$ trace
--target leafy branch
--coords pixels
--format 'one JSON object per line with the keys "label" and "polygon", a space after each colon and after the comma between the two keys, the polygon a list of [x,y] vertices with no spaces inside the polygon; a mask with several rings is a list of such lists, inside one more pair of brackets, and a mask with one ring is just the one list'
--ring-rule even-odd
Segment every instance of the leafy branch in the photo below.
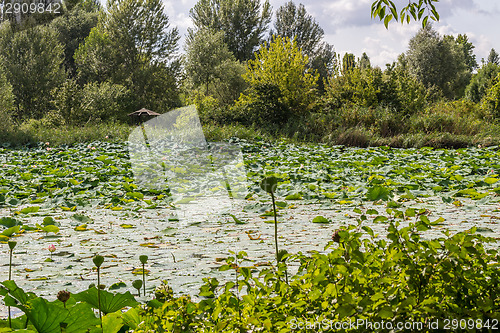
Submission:
{"label": "leafy branch", "polygon": [[371,11],[371,18],[378,18],[383,21],[386,28],[388,28],[389,22],[394,19],[396,22],[400,21],[403,25],[404,21],[409,24],[413,20],[422,22],[422,27],[425,27],[428,23],[429,18],[435,21],[439,21],[439,14],[435,7],[434,3],[439,1],[437,0],[427,0],[409,1],[407,6],[403,7],[399,12],[394,2],[390,0],[377,0],[372,4]]}

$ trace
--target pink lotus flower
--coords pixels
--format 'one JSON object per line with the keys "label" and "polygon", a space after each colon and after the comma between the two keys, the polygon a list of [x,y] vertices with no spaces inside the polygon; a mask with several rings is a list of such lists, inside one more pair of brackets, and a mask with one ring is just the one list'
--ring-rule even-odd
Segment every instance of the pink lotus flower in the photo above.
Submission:
{"label": "pink lotus flower", "polygon": [[45,145],[49,146],[47,145],[51,144],[49,142],[45,142]]}
{"label": "pink lotus flower", "polygon": [[48,249],[52,254],[56,249],[55,245],[51,244],[52,245],[49,245]]}

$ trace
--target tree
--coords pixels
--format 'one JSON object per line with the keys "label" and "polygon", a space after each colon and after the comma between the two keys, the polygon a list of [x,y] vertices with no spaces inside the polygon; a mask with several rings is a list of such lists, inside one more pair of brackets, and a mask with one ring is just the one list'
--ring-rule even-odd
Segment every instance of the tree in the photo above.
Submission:
{"label": "tree", "polygon": [[310,56],[315,52],[324,36],[324,31],[314,19],[311,15],[308,14],[303,4],[301,4],[297,7],[291,0],[278,9],[276,13],[276,20],[274,24],[274,29],[270,33],[271,39],[273,35],[290,38],[296,42],[298,47],[307,55]]}
{"label": "tree", "polygon": [[14,108],[14,96],[12,90],[12,85],[8,82],[3,68],[0,67],[0,114],[3,123],[5,119],[9,119]]}
{"label": "tree", "polygon": [[364,69],[371,68],[371,64],[370,59],[366,53],[367,52],[363,52],[362,56],[361,57],[358,61],[358,67],[362,69]]}
{"label": "tree", "polygon": [[490,112],[491,115],[496,119],[500,118],[500,74],[497,75],[492,81],[491,87],[487,91],[482,101],[482,107]]}
{"label": "tree", "polygon": [[463,57],[468,70],[471,72],[477,68],[478,64],[476,60],[476,57],[473,51],[475,47],[470,41],[469,43],[468,36],[465,34],[459,34],[455,40],[453,36],[444,36],[449,38],[454,41],[461,48],[463,53]]}
{"label": "tree", "polygon": [[341,69],[343,73],[347,72],[352,69],[356,67],[356,63],[354,54],[350,53],[345,53],[342,62],[342,69]]}
{"label": "tree", "polygon": [[333,67],[333,62],[335,58],[335,54],[331,45],[322,41],[324,35],[324,31],[314,19],[311,15],[308,14],[303,4],[295,5],[293,1],[289,1],[284,5],[279,8],[276,14],[276,20],[274,24],[274,29],[270,33],[270,40],[274,36],[278,36],[290,38],[290,40],[294,40],[301,51],[309,57],[309,67],[317,71],[320,76],[318,81],[319,91],[324,92],[324,81],[331,75]]}
{"label": "tree", "polygon": [[316,84],[318,79],[318,75],[313,73],[307,68],[308,61],[308,57],[302,54],[296,43],[288,38],[278,37],[273,38],[268,46],[263,45],[260,50],[256,53],[256,58],[248,61],[247,70],[243,76],[250,86],[250,93],[242,96],[239,101],[241,103],[250,103],[255,101],[255,88],[270,85],[277,87],[279,91],[279,102],[291,111],[292,115],[298,115],[309,109],[316,95]]}
{"label": "tree", "polygon": [[80,3],[64,15],[58,17],[52,21],[50,25],[58,32],[58,40],[64,47],[64,64],[69,76],[73,78],[76,74],[76,66],[74,58],[74,54],[79,45],[84,42],[85,38],[90,34],[91,29],[97,25],[99,12],[97,7],[85,7]]}
{"label": "tree", "polygon": [[0,64],[0,119],[2,120],[0,124],[0,139],[11,129],[13,124],[12,119],[12,113],[14,109],[14,96],[12,90],[12,85],[8,82],[5,74],[3,69]]}
{"label": "tree", "polygon": [[261,10],[260,0],[199,0],[195,6],[190,11],[190,15],[194,23],[195,29],[190,29],[188,39],[193,38],[197,30],[204,29],[208,29],[224,32],[224,40],[227,45],[238,61],[245,61],[252,58],[254,52],[262,42],[264,34],[267,29],[271,19],[271,9],[268,0],[265,0]]}
{"label": "tree", "polygon": [[195,87],[204,86],[205,95],[210,95],[210,87],[213,86],[212,92],[219,97],[218,99],[224,103],[232,103],[239,95],[244,84],[243,80],[241,76],[244,72],[244,66],[239,63],[224,42],[224,33],[221,31],[214,31],[207,29],[202,29],[197,31],[192,39],[188,41],[185,65],[185,69],[188,76]]}
{"label": "tree", "polygon": [[500,65],[500,59],[499,54],[494,50],[496,49],[492,48],[488,56],[487,63],[489,64],[493,64]]}
{"label": "tree", "polygon": [[80,87],[73,79],[69,79],[55,90],[54,104],[56,113],[60,115],[64,120],[66,124],[77,125],[83,125],[90,122],[106,121],[111,119],[115,120],[119,119],[123,121],[126,116],[122,111],[128,108],[127,104],[130,100],[129,92],[124,86],[107,82],[97,83],[99,82],[92,82]]}
{"label": "tree", "polygon": [[398,14],[398,9],[393,1],[389,0],[377,0],[372,3],[371,10],[372,19],[377,17],[382,21],[387,29],[389,22],[393,19],[402,23],[406,22],[409,23],[412,19],[416,21],[422,21],[422,25],[423,29],[427,25],[429,18],[435,21],[439,21],[439,14],[433,4],[440,0],[409,0],[408,5],[402,8]]}
{"label": "tree", "polygon": [[3,61],[7,79],[12,86],[15,102],[17,116],[24,118],[41,118],[49,110],[52,97],[52,90],[63,82],[65,78],[65,73],[62,65],[63,59],[63,48],[57,39],[57,34],[51,27],[37,26],[17,32],[13,31],[9,22],[4,22],[0,27],[0,57]]}
{"label": "tree", "polygon": [[179,34],[177,28],[169,29],[169,18],[164,12],[162,0],[109,0],[107,5],[108,13],[104,15],[96,27],[92,29],[89,35],[75,53],[75,60],[77,65],[79,82],[83,84],[94,81],[99,82],[109,81],[112,83],[126,86],[134,94],[138,105],[146,106],[160,110],[173,107],[179,104],[176,78],[180,69],[180,62],[177,52]]}
{"label": "tree", "polygon": [[406,55],[407,65],[410,72],[413,75],[428,88],[435,86],[448,98],[454,98],[462,96],[466,86],[470,77],[470,73],[465,62],[463,48],[457,44],[453,38],[442,38],[429,24],[426,27],[421,29],[410,41],[408,50]]}
{"label": "tree", "polygon": [[465,96],[470,100],[476,103],[480,102],[481,100],[486,94],[490,87],[493,85],[493,81],[500,72],[500,66],[493,62],[489,62],[479,69],[477,73],[473,76],[470,82],[465,91]]}

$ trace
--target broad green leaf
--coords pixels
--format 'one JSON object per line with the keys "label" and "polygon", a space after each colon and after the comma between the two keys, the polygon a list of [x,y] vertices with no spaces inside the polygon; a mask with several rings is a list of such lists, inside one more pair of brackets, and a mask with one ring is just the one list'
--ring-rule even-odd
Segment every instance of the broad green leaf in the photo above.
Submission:
{"label": "broad green leaf", "polygon": [[58,301],[52,302],[50,303],[43,298],[37,297],[37,298],[30,300],[28,310],[26,314],[30,321],[39,333],[57,333],[61,332],[60,323],[67,323],[66,332],[71,333],[85,332],[90,326],[99,325],[100,321],[95,315],[89,304],[83,303],[78,303],[70,307],[66,308]]}
{"label": "broad green leaf", "polygon": [[299,193],[294,193],[287,195],[285,198],[285,200],[302,200],[302,195]]}
{"label": "broad green leaf", "polygon": [[[134,297],[130,292],[113,294],[104,290],[100,290],[101,304],[101,311],[106,314],[118,311],[125,307],[134,306],[139,304]],[[99,309],[98,302],[98,290],[94,287],[89,289],[73,295],[74,299],[78,301],[86,302],[96,309]]]}
{"label": "broad green leaf", "polygon": [[30,206],[32,207],[27,207],[22,209],[20,212],[20,213],[25,214],[35,213],[39,211],[40,207],[38,206]]}
{"label": "broad green leaf", "polygon": [[91,223],[94,221],[91,218],[82,214],[80,214],[76,213],[72,215],[71,218],[72,219],[81,224],[86,224]]}
{"label": "broad green leaf", "polygon": [[21,225],[23,224],[22,222],[17,220],[10,217],[1,217],[0,220],[0,225],[5,226],[3,227],[9,228],[13,227],[17,225]]}
{"label": "broad green leaf", "polygon": [[103,333],[115,333],[119,332],[121,328],[122,328],[124,323],[122,318],[122,314],[120,310],[119,311],[105,315],[102,319],[103,323]]}
{"label": "broad green leaf", "polygon": [[311,221],[314,223],[330,223],[330,221],[324,217],[322,216],[317,216]]}
{"label": "broad green leaf", "polygon": [[367,192],[367,196],[368,200],[375,201],[381,200],[385,201],[389,200],[390,190],[385,187],[379,186],[374,186],[370,188],[369,188]]}

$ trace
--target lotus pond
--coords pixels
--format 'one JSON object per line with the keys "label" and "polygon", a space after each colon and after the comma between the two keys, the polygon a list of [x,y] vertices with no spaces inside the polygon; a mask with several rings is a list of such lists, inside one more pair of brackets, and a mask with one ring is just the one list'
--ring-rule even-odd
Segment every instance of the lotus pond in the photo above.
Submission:
{"label": "lotus pond", "polygon": [[149,291],[166,279],[175,292],[196,295],[203,278],[214,276],[225,278],[218,269],[231,252],[246,251],[256,267],[274,260],[274,224],[270,196],[259,187],[260,180],[267,174],[273,174],[280,180],[276,190],[280,247],[291,253],[317,251],[321,252],[339,226],[363,223],[381,235],[387,234],[387,221],[399,218],[404,225],[410,218],[433,222],[435,227],[423,233],[423,237],[436,237],[444,230],[463,231],[475,226],[478,233],[491,237],[499,237],[500,201],[500,152],[498,147],[443,150],[429,148],[415,149],[393,149],[386,147],[362,149],[316,145],[306,146],[277,143],[235,141],[242,149],[250,192],[244,200],[235,200],[230,208],[224,207],[216,214],[207,212],[207,207],[216,207],[218,200],[204,201],[186,216],[180,206],[193,204],[172,197],[167,189],[159,191],[141,189],[135,184],[126,144],[103,142],[67,147],[52,147],[47,143],[35,148],[16,149],[0,148],[0,225],[1,261],[0,281],[8,279],[8,239],[17,241],[13,259],[13,277],[22,288],[53,299],[59,290],[82,291],[95,282],[96,272],[91,259],[97,253],[105,257],[101,279],[104,285],[133,291],[132,283],[142,272],[139,255],[148,255],[147,284]]}

